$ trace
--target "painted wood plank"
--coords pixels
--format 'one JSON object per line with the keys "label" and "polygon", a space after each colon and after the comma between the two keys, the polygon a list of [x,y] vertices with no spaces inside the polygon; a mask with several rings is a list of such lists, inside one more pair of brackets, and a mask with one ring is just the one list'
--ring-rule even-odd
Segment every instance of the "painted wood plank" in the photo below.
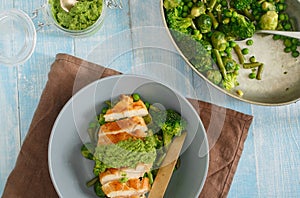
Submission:
{"label": "painted wood plank", "polygon": [[299,134],[300,124],[300,102],[286,106],[271,108],[273,107],[261,107],[257,106],[253,108],[253,112],[256,117],[253,127],[255,143],[255,152],[257,171],[256,175],[259,187],[259,197],[299,197],[300,193],[300,138]]}
{"label": "painted wood plank", "polygon": [[75,39],[75,55],[90,61],[106,67],[115,69],[120,71],[124,73],[130,73],[130,69],[132,61],[132,55],[130,51],[132,47],[130,27],[128,15],[129,15],[129,5],[127,1],[123,1],[123,9],[107,9],[106,17],[102,27],[96,34],[91,37]]}
{"label": "painted wood plank", "polygon": [[[10,67],[0,64],[0,110],[1,114],[0,119],[0,126],[1,130],[0,134],[0,150],[2,151],[0,155],[0,194],[1,196],[8,176],[10,172],[13,168],[20,148],[19,120],[18,105],[18,92],[17,88],[18,74],[18,68],[14,66]],[[2,0],[0,3],[0,11],[8,10],[14,7],[14,1],[8,0]],[[5,50],[11,51],[10,54],[14,48],[12,45],[4,46],[8,43],[1,41],[1,47],[5,48]],[[13,32],[12,29],[6,31]]]}
{"label": "painted wood plank", "polygon": [[7,178],[10,172],[13,168],[20,148],[19,120],[18,107],[18,102],[17,79],[17,67],[7,67],[3,65],[0,65],[0,110],[1,114],[0,119],[0,126],[1,130],[0,141],[0,150],[2,151],[0,155],[0,194],[2,194]]}
{"label": "painted wood plank", "polygon": [[[74,53],[74,46],[73,39],[64,35],[57,30],[54,26],[49,26],[51,27],[46,27],[37,32],[37,41],[35,51],[31,58],[23,65],[19,65],[18,83],[20,110],[20,123],[21,141],[23,141],[26,135],[34,113],[45,85],[50,67],[55,58],[55,55],[60,52],[70,53],[70,54]],[[40,8],[41,2],[16,0],[15,4],[17,8],[21,9],[30,15],[35,9]],[[38,16],[34,21],[35,25],[39,21],[44,21],[41,11]]]}

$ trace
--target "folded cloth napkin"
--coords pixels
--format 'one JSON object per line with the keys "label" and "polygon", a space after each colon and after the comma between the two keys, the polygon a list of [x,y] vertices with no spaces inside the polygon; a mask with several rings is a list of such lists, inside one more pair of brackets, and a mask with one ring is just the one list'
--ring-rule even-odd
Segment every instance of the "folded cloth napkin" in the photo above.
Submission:
{"label": "folded cloth napkin", "polygon": [[[48,166],[48,145],[50,133],[57,116],[65,104],[72,96],[77,91],[84,86],[100,78],[116,74],[120,74],[120,72],[91,63],[70,55],[64,54],[57,54],[55,62],[52,65],[48,77],[48,81],[42,94],[27,135],[21,148],[15,167],[9,176],[3,194],[3,198],[11,198],[22,197],[28,198],[43,197],[58,197],[50,178]],[[199,197],[207,197],[211,198],[218,197],[226,197],[228,192],[242,152],[244,143],[253,117],[245,114],[204,102],[193,99],[188,99],[196,108],[203,123],[207,131],[207,135],[210,146],[210,155],[209,168],[206,182]]]}

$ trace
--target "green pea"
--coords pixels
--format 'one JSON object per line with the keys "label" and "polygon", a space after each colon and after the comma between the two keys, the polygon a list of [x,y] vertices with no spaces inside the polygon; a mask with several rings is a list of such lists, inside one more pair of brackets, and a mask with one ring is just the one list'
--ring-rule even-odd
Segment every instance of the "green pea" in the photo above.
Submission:
{"label": "green pea", "polygon": [[187,12],[183,12],[182,15],[182,17],[187,17],[188,15],[188,13]]}
{"label": "green pea", "polygon": [[229,44],[231,45],[228,45],[232,48],[236,46],[237,45],[236,42],[232,41],[231,40]]}
{"label": "green pea", "polygon": [[279,11],[283,11],[285,8],[284,4],[278,4],[277,8]]}
{"label": "green pea", "polygon": [[250,60],[251,64],[252,63],[256,62],[256,58],[253,56],[251,56],[249,60]]}
{"label": "green pea", "polygon": [[290,23],[288,23],[284,25],[284,29],[287,30],[291,30],[292,27]]}
{"label": "green pea", "polygon": [[273,40],[278,40],[282,37],[280,35],[273,35]]}
{"label": "green pea", "polygon": [[189,9],[190,8],[189,7],[187,5],[183,6],[183,10],[182,8],[183,12],[187,12]]}
{"label": "green pea", "polygon": [[298,41],[298,39],[294,38],[292,38],[292,43],[297,45]]}
{"label": "green pea", "polygon": [[227,10],[224,14],[225,17],[231,18],[232,16],[232,12],[228,11]]}
{"label": "green pea", "polygon": [[242,48],[242,54],[245,55],[249,53],[249,49],[248,48],[244,48],[243,50]]}
{"label": "green pea", "polygon": [[104,114],[106,114],[106,113],[108,109],[108,107],[104,107],[101,112]]}
{"label": "green pea", "polygon": [[285,47],[284,50],[284,52],[288,53],[291,52],[291,48],[289,47]]}
{"label": "green pea", "polygon": [[139,94],[135,93],[133,95],[132,93],[133,101],[137,101],[141,99],[140,98]]}
{"label": "green pea", "polygon": [[260,20],[260,16],[259,15],[255,15],[254,18],[257,22],[258,21]]}
{"label": "green pea", "polygon": [[284,21],[285,19],[285,14],[281,13],[281,15],[280,13],[278,18],[280,21]]}
{"label": "green pea", "polygon": [[227,47],[225,50],[225,51],[227,54],[227,55],[231,54],[232,48],[231,47]]}
{"label": "green pea", "polygon": [[293,57],[297,58],[299,55],[299,51],[293,51],[292,54]]}
{"label": "green pea", "polygon": [[233,17],[237,17],[238,15],[239,14],[235,11],[233,11],[232,16]]}
{"label": "green pea", "polygon": [[226,0],[222,0],[221,3],[222,6],[225,7],[227,6],[227,1]]}
{"label": "green pea", "polygon": [[256,77],[256,73],[253,72],[249,74],[249,78],[251,79],[255,79]]}
{"label": "green pea", "polygon": [[285,13],[285,20],[289,20],[289,15]]}
{"label": "green pea", "polygon": [[145,105],[148,110],[150,107],[150,103],[148,102],[144,102]]}
{"label": "green pea", "polygon": [[191,8],[193,7],[193,2],[188,2],[187,5],[190,9]]}
{"label": "green pea", "polygon": [[249,46],[253,45],[253,43],[254,43],[252,39],[250,39],[246,41],[246,44]]}
{"label": "green pea", "polygon": [[284,45],[287,47],[291,47],[292,46],[292,42],[291,39],[288,38],[284,40]]}
{"label": "green pea", "polygon": [[230,22],[230,18],[226,18],[221,22],[224,24],[228,24]]}
{"label": "green pea", "polygon": [[291,51],[296,51],[297,49],[297,45],[292,45],[291,47]]}

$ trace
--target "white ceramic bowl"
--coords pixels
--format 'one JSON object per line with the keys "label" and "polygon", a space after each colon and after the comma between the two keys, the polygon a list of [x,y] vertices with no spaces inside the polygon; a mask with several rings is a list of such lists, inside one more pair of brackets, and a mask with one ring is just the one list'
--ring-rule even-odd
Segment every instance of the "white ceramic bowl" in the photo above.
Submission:
{"label": "white ceramic bowl", "polygon": [[58,116],[52,131],[49,144],[49,169],[52,181],[59,196],[64,197],[80,198],[87,197],[97,197],[92,188],[86,188],[85,183],[93,177],[93,161],[85,159],[81,156],[80,149],[83,143],[89,141],[88,137],[87,130],[89,124],[99,112],[104,102],[117,97],[121,94],[139,93],[142,97],[151,103],[159,103],[166,108],[170,108],[179,112],[188,122],[187,130],[188,134],[181,152],[181,166],[173,175],[169,184],[165,197],[180,198],[184,197],[195,198],[199,195],[204,184],[207,174],[209,158],[209,150],[205,130],[197,113],[190,103],[182,96],[178,93],[162,84],[146,77],[134,75],[116,75],[118,76],[107,77],[94,82],[83,88],[69,100]]}

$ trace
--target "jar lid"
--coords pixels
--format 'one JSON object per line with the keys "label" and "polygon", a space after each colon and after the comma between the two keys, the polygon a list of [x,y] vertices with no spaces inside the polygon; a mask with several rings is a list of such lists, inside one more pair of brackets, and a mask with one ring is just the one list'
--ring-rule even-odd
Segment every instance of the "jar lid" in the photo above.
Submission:
{"label": "jar lid", "polygon": [[18,65],[22,64],[29,59],[33,52],[36,44],[36,32],[35,27],[30,17],[26,13],[21,10],[17,9],[12,9],[10,10],[4,11],[0,13],[0,36],[1,34],[0,41],[0,64],[9,65]]}

